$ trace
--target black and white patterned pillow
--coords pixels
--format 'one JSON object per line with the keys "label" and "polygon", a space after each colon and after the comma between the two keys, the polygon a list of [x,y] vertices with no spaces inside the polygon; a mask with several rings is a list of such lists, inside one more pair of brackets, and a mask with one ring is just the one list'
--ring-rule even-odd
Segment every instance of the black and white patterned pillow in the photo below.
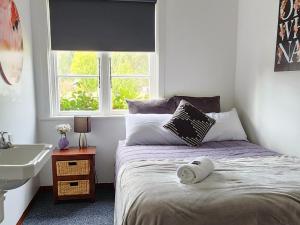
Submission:
{"label": "black and white patterned pillow", "polygon": [[180,138],[186,143],[190,146],[199,146],[208,132],[215,123],[216,121],[206,115],[200,111],[187,101],[182,100],[179,105],[174,114],[171,120],[166,124],[163,127],[169,130]]}

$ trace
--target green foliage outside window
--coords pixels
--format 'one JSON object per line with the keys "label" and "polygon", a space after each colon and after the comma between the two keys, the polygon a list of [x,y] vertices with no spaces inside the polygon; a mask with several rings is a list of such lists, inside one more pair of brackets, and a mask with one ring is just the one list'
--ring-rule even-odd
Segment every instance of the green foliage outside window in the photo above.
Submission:
{"label": "green foliage outside window", "polygon": [[149,66],[148,59],[149,61],[147,54],[139,53],[130,53],[132,54],[125,53],[113,52],[111,56],[111,63],[112,75],[148,75],[149,68],[147,67]]}
{"label": "green foliage outside window", "polygon": [[63,78],[60,83],[61,83],[61,90],[64,86],[68,86],[68,83],[71,83],[72,87],[63,94],[60,100],[60,106],[62,111],[77,111],[81,110],[88,111],[94,111],[98,109],[99,109],[98,90],[98,79],[96,78],[81,78],[77,79],[71,78]]}
{"label": "green foliage outside window", "polygon": [[115,78],[113,79],[112,80],[112,95],[113,109],[127,109],[128,107],[126,101],[126,99],[137,99],[135,100],[149,99],[149,94],[148,90],[143,90],[144,87],[148,87],[149,83],[148,79],[130,78],[126,79],[122,78]]}
{"label": "green foliage outside window", "polygon": [[[63,78],[60,82],[60,90],[61,94],[60,103],[60,107],[61,111],[77,111],[81,110],[86,111],[94,111],[99,109],[98,84],[98,78],[80,78],[76,79],[72,78]],[[98,65],[98,61],[96,53],[92,52],[64,52],[59,54],[58,60],[59,64],[58,68],[58,72],[62,74],[71,75],[97,75]]]}
{"label": "green foliage outside window", "polygon": [[94,52],[75,52],[72,59],[70,69],[72,74],[87,75],[96,75],[99,73],[98,70],[98,61],[97,54]]}
{"label": "green foliage outside window", "polygon": [[[148,56],[145,54],[133,53],[135,54],[117,53],[112,53],[112,75],[117,76],[112,79],[112,103],[113,109],[127,109],[126,99],[149,99],[149,79],[147,78],[127,78],[117,77],[119,75],[147,75],[149,70],[148,65]],[[62,78],[60,81],[60,107],[61,111],[95,111],[99,109],[99,99],[98,78]],[[63,52],[58,54],[58,73],[68,75],[97,75],[99,70],[97,53],[93,52]]]}

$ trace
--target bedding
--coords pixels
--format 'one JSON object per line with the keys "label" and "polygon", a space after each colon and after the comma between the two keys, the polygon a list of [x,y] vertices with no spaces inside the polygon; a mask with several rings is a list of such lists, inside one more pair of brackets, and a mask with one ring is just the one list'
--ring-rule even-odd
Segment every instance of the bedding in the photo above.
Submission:
{"label": "bedding", "polygon": [[173,114],[179,105],[181,100],[185,100],[189,102],[197,108],[205,113],[213,112],[218,113],[220,112],[220,96],[210,97],[201,97],[179,96],[174,96],[173,98],[167,99],[145,100],[126,100],[130,114]]}
{"label": "bedding", "polygon": [[156,100],[147,100],[143,101],[133,100],[126,100],[126,101],[128,105],[129,113],[132,114],[171,114],[175,111],[174,108],[175,103],[173,100],[169,99],[158,99]]}
{"label": "bedding", "polygon": [[216,121],[215,125],[211,128],[205,137],[203,141],[203,142],[218,141],[243,140],[247,140],[247,136],[240,121],[238,114],[235,108],[228,112],[216,113],[209,113],[206,115],[212,118]]}
{"label": "bedding", "polygon": [[[172,119],[173,115],[171,114],[127,114],[126,117],[126,145],[130,146],[135,145],[184,145],[187,143],[181,139],[170,131],[163,127],[166,123]],[[232,110],[228,112],[218,113],[211,113],[205,114],[217,121],[208,132],[204,138],[203,142],[219,141],[234,140],[247,140],[247,136],[242,126],[240,121],[236,110],[232,108]]]}
{"label": "bedding", "polygon": [[126,121],[126,142],[125,140],[127,146],[138,145],[183,145],[186,143],[163,127],[163,125],[171,119],[172,115],[170,114],[128,114],[125,119]]}
{"label": "bedding", "polygon": [[[300,225],[300,159],[282,156],[276,153],[245,141],[234,141],[212,142],[204,143],[200,148],[193,148],[185,146],[125,146],[123,140],[119,145],[116,158],[116,192],[115,225],[254,225]],[[188,162],[202,155],[213,160],[216,169],[214,173],[200,183],[192,185],[186,185],[179,183],[176,173],[178,166]]]}
{"label": "bedding", "polygon": [[208,132],[215,123],[216,121],[202,112],[196,108],[191,104],[185,100],[181,100],[180,104],[174,113],[172,117],[163,127],[168,130],[176,136],[184,141],[187,145],[196,147],[200,145]]}
{"label": "bedding", "polygon": [[205,113],[209,113],[213,112],[218,113],[221,111],[220,102],[220,96],[210,97],[200,97],[182,96],[175,96],[170,99],[174,102],[175,102],[173,110],[174,113],[175,111],[179,105],[181,100],[184,100],[190,103],[198,109]]}
{"label": "bedding", "polygon": [[115,174],[117,175],[121,167],[132,162],[136,161],[157,160],[157,161],[169,159],[173,160],[178,159],[188,159],[192,160],[198,157],[207,157],[213,160],[215,159],[230,158],[228,159],[252,157],[258,159],[261,157],[274,156],[278,155],[278,153],[268,150],[259,146],[246,141],[232,141],[210,142],[204,143],[199,147],[195,148],[184,145],[180,146],[174,145],[170,145],[165,146],[161,145],[148,145],[126,146],[125,141],[119,141],[118,147],[116,153],[116,163],[115,167],[116,169]]}

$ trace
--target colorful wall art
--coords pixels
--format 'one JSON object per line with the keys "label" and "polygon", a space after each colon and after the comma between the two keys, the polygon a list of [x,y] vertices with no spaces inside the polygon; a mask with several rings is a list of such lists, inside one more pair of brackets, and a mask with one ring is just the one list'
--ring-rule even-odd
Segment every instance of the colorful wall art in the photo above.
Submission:
{"label": "colorful wall art", "polygon": [[276,48],[275,67],[275,71],[295,71],[300,70],[300,21],[299,17],[300,13],[300,0],[279,0],[279,15],[278,22],[277,43]]}
{"label": "colorful wall art", "polygon": [[8,85],[12,85],[18,83],[20,79],[22,73],[23,61],[23,41],[21,23],[20,18],[17,7],[13,0],[0,0],[0,75],[3,79]]}

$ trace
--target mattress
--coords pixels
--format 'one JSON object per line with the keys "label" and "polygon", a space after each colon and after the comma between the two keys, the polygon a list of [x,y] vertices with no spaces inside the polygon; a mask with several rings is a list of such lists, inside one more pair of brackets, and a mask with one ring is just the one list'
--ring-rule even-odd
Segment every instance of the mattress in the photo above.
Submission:
{"label": "mattress", "polygon": [[[192,148],[184,146],[125,146],[123,141],[119,143],[116,159],[116,191],[115,214],[115,225],[300,225],[300,159],[292,157],[283,156],[277,153],[245,141],[227,141],[225,142],[215,142],[207,143],[198,148]],[[184,185],[179,182],[175,172],[178,166],[188,162],[192,159],[201,156],[206,156],[213,159],[216,168],[213,174],[202,182],[194,185]]]}

